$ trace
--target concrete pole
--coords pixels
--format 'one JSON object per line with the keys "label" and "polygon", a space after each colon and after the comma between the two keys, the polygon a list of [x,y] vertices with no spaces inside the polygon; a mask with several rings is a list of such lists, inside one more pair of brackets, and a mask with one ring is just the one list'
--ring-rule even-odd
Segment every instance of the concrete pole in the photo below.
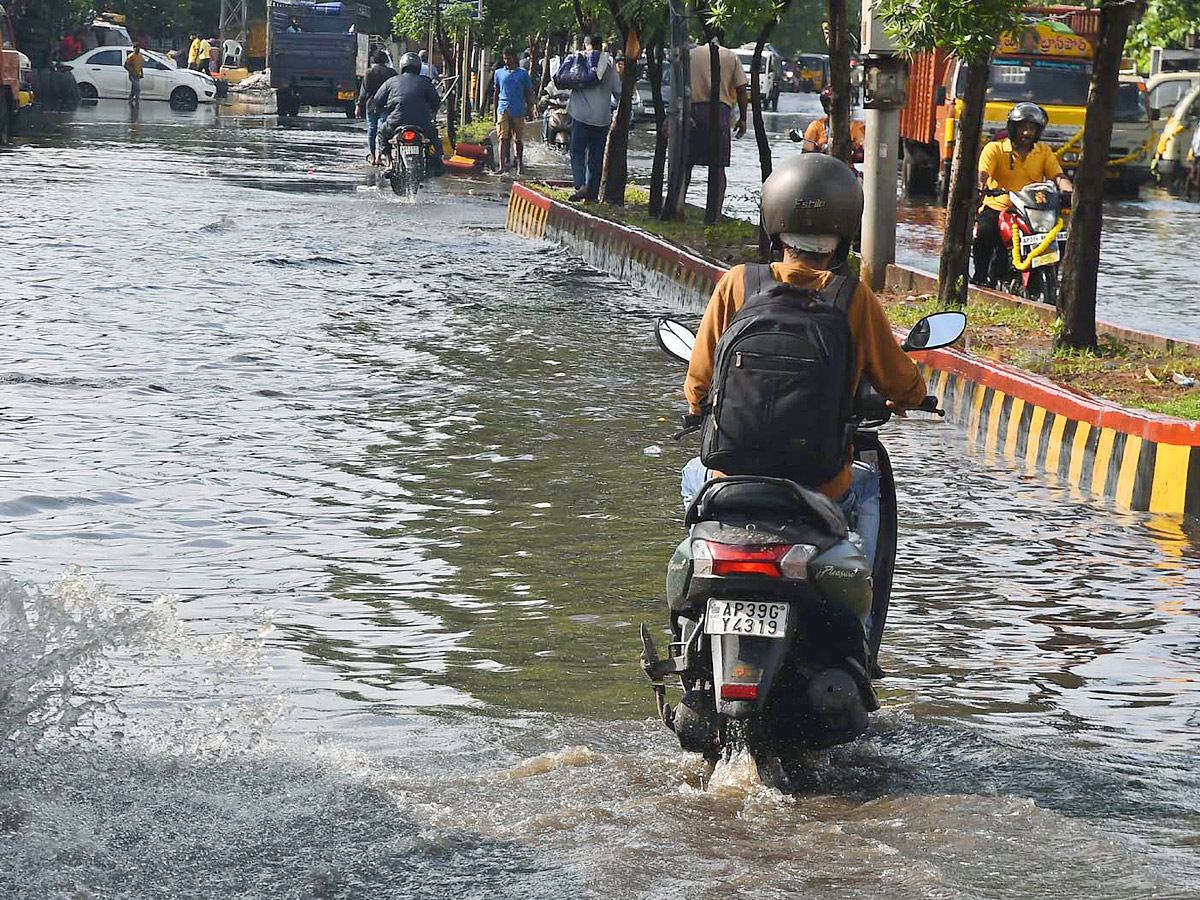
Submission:
{"label": "concrete pole", "polygon": [[[896,197],[898,169],[900,112],[898,104],[881,102],[868,98],[868,83],[864,77],[864,99],[866,132],[863,164],[864,212],[862,220],[861,263],[860,277],[874,290],[880,290],[884,285],[887,265],[895,261]],[[894,59],[895,45],[874,13],[877,0],[864,0],[862,7],[861,42],[862,53],[878,58]]]}
{"label": "concrete pole", "polygon": [[864,149],[863,189],[865,202],[862,223],[861,262],[861,278],[874,290],[879,291],[884,285],[887,265],[895,261],[899,125],[900,112],[896,110],[867,109],[865,113],[866,135]]}

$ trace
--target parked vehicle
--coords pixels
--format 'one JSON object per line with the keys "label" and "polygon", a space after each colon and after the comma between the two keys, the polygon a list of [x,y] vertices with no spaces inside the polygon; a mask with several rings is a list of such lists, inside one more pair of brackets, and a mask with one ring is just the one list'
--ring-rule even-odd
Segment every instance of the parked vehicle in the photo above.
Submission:
{"label": "parked vehicle", "polygon": [[[271,87],[276,90],[279,117],[297,116],[301,105],[341,108],[349,119],[355,117],[357,92],[369,66],[371,11],[367,5],[349,2],[312,3],[305,0],[270,0],[269,9],[270,40],[268,65],[271,73]],[[299,31],[294,30],[293,21],[298,22]]]}
{"label": "parked vehicle", "polygon": [[1159,137],[1151,165],[1153,176],[1160,184],[1170,187],[1178,187],[1188,175],[1188,154],[1196,131],[1200,126],[1200,85],[1197,85],[1176,104]]}
{"label": "parked vehicle", "polygon": [[1169,118],[1176,104],[1195,87],[1200,84],[1200,71],[1173,71],[1152,75],[1147,82],[1152,119],[1156,120]]}
{"label": "parked vehicle", "polygon": [[[1054,307],[1057,301],[1060,258],[1067,239],[1066,220],[1063,213],[1063,199],[1055,183],[1048,181],[1030,184],[1020,191],[1007,193],[1011,205],[998,216],[1002,250],[992,262],[990,280],[992,287]],[[994,191],[995,195],[1002,195],[1004,191]]]}
{"label": "parked vehicle", "polygon": [[[765,107],[777,112],[779,95],[781,90],[781,67],[779,54],[765,47],[760,57],[760,89]],[[747,44],[734,51],[742,65],[748,80],[752,84],[752,72],[755,44]]]}
{"label": "parked vehicle", "polygon": [[436,150],[423,130],[419,127],[410,125],[399,128],[391,140],[393,167],[384,174],[390,182],[393,192],[414,200],[426,178],[431,174],[432,164],[429,158]]}
{"label": "parked vehicle", "polygon": [[567,106],[570,95],[570,90],[557,89],[551,80],[546,86],[539,105],[541,110],[543,140],[553,148],[565,152],[570,150],[573,119],[567,111]]}
{"label": "parked vehicle", "polygon": [[[1049,115],[1049,124],[1040,139],[1054,148],[1068,173],[1077,167],[1091,76],[1092,51],[1098,34],[1099,10],[1071,7],[1054,7],[1056,19],[1048,19],[1036,8],[1030,8],[1028,26],[1017,34],[1003,34],[991,63],[982,133],[988,137],[1004,128],[1008,113],[1017,102],[1036,101]],[[900,126],[903,149],[903,182],[909,194],[936,194],[945,202],[968,67],[942,50],[918,55],[911,63],[907,106],[901,111]],[[1147,161],[1153,149],[1153,125],[1147,120],[1114,123],[1110,147],[1108,176],[1128,190],[1148,179]]]}
{"label": "parked vehicle", "polygon": [[799,54],[796,59],[796,64],[798,68],[798,89],[803,91],[819,93],[828,85],[830,80],[828,55],[823,54]]}
{"label": "parked vehicle", "polygon": [[[639,70],[641,76],[635,85],[635,89],[640,98],[640,105],[635,112],[638,118],[654,121],[655,111],[652,87],[646,72],[644,57]],[[663,68],[661,90],[664,107],[669,106],[671,95],[671,68],[665,64]]]}
{"label": "parked vehicle", "polygon": [[[881,475],[880,530],[873,571],[851,537],[842,509],[823,495],[787,479],[750,476],[720,477],[706,483],[685,513],[690,539],[674,554],[667,572],[668,613],[672,635],[666,658],[660,658],[648,627],[641,625],[643,668],[651,681],[660,718],[677,737],[683,750],[700,753],[713,763],[745,747],[762,771],[778,758],[785,772],[801,759],[801,751],[852,741],[866,730],[869,713],[880,708],[872,682],[883,674],[877,660],[887,617],[897,545],[896,493],[890,459],[877,430],[890,419],[890,407],[864,383],[856,399],[853,421],[855,457],[873,464]],[[965,329],[965,315],[955,312],[926,316],[912,329],[904,345],[906,350],[932,349],[955,342]],[[656,328],[660,347],[681,360],[688,361],[695,335],[679,322],[661,318]],[[665,677],[679,677],[684,693],[677,705],[667,704]],[[941,414],[932,395],[920,408]],[[869,631],[862,623],[869,609]]]}
{"label": "parked vehicle", "polygon": [[9,145],[16,130],[21,102],[21,60],[17,49],[15,32],[4,6],[0,6],[0,146]]}
{"label": "parked vehicle", "polygon": [[[210,103],[216,100],[217,86],[211,77],[203,73],[186,69],[177,69],[167,57],[151,51],[143,51],[143,76],[141,88],[141,100],[168,100],[174,109],[193,110],[201,103]],[[126,99],[129,95],[129,79],[123,64],[131,49],[105,46],[89,51],[62,66],[70,71],[78,86],[80,96],[84,99]]]}

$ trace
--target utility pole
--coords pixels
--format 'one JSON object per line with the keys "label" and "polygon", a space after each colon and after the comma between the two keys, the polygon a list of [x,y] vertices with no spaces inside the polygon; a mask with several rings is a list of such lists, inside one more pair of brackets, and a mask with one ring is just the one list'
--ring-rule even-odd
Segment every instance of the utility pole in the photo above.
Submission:
{"label": "utility pole", "polygon": [[669,54],[672,88],[668,113],[668,167],[666,200],[663,211],[663,219],[682,219],[686,196],[684,188],[687,159],[686,134],[690,109],[690,73],[688,39],[689,6],[686,0],[669,0],[670,26],[670,49]]}
{"label": "utility pole", "polygon": [[900,111],[906,103],[907,64],[896,52],[896,46],[884,29],[882,21],[874,15],[877,0],[863,0],[861,43],[866,60],[864,66],[864,101],[866,134],[864,150],[863,183],[865,202],[862,224],[861,259],[861,277],[874,291],[884,287],[887,265],[895,261],[896,213]]}

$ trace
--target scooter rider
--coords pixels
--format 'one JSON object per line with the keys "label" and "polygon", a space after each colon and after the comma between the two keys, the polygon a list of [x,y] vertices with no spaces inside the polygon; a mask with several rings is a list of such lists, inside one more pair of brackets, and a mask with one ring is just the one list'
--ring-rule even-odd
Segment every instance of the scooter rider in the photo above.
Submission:
{"label": "scooter rider", "polygon": [[[826,155],[813,153],[794,156],[779,164],[761,188],[761,216],[764,229],[783,250],[783,259],[770,265],[770,277],[798,288],[820,291],[836,282],[849,298],[838,298],[848,321],[852,345],[849,386],[830,384],[829,391],[854,390],[864,373],[897,414],[919,406],[926,398],[926,385],[917,368],[896,342],[884,309],[869,287],[854,279],[835,279],[844,269],[851,242],[859,229],[863,208],[863,192],[853,171],[841,161]],[[711,389],[716,343],[746,302],[746,266],[736,265],[719,280],[699,327],[683,389],[689,405],[689,424],[697,424]],[[800,470],[790,477],[839,502],[862,539],[864,555],[873,566],[879,525],[879,474],[875,469],[848,456],[838,471],[838,460],[831,460],[828,468],[838,474],[823,484],[814,484]],[[688,502],[715,473],[696,457],[683,470],[681,492]]]}
{"label": "scooter rider", "polygon": [[386,81],[374,95],[374,103],[384,121],[378,130],[385,167],[389,170],[392,166],[390,142],[397,131],[405,126],[413,126],[421,129],[433,144],[435,152],[431,159],[434,164],[433,174],[441,173],[441,146],[435,122],[435,116],[442,101],[431,80],[421,75],[421,59],[416,53],[408,52],[401,57],[399,74]]}
{"label": "scooter rider", "polygon": [[1067,195],[1074,189],[1051,148],[1039,140],[1049,120],[1046,112],[1035,103],[1027,101],[1016,104],[1007,117],[1007,138],[987,143],[981,154],[978,166],[982,206],[979,211],[973,252],[974,268],[973,284],[989,285],[992,261],[1002,242],[999,227],[999,214],[1009,207],[1008,192],[1021,190],[1032,183],[1052,180]]}
{"label": "scooter rider", "polygon": [[[801,152],[818,152],[825,153],[829,151],[831,108],[832,95],[831,88],[827,87],[820,93],[820,101],[825,114],[824,119],[815,119],[807,127],[804,134],[805,142]],[[865,139],[865,124],[860,120],[850,120],[850,136],[857,155],[861,157],[861,153]]]}

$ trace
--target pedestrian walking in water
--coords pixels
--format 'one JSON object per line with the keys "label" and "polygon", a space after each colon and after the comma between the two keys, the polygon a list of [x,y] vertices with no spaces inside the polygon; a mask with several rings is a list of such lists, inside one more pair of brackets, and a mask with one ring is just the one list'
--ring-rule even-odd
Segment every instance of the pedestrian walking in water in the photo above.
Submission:
{"label": "pedestrian walking in water", "polygon": [[[518,66],[515,50],[510,48],[504,51],[504,67],[497,70],[493,77],[493,92],[495,100],[496,124],[500,148],[500,161],[501,171],[508,171],[509,161],[515,156],[515,167],[518,173],[523,173],[523,149],[524,121],[534,107],[535,99],[531,78],[526,70]],[[509,146],[510,139],[514,146],[512,153]]]}
{"label": "pedestrian walking in water", "polygon": [[364,78],[358,99],[358,116],[366,115],[368,126],[368,145],[369,149],[368,162],[375,166],[379,160],[376,150],[376,144],[379,125],[380,112],[374,101],[375,95],[383,84],[398,74],[388,63],[388,54],[382,50],[377,50],[373,58],[373,64]]}
{"label": "pedestrian walking in water", "polygon": [[191,35],[187,59],[187,68],[193,70],[198,70],[201,46],[202,42],[199,36],[194,31]]}
{"label": "pedestrian walking in water", "polygon": [[573,180],[575,191],[569,198],[573,201],[594,202],[598,200],[606,144],[612,117],[612,98],[620,96],[620,83],[615,65],[610,55],[603,51],[601,42],[592,35],[584,37],[584,50],[573,57],[565,58],[556,80],[556,86],[568,68],[574,73],[572,82],[563,82],[571,91],[566,110],[573,121],[571,140],[571,156]]}
{"label": "pedestrian walking in water", "polygon": [[137,104],[140,99],[140,83],[143,77],[144,59],[140,51],[140,44],[134,43],[133,47],[123,63],[130,80],[129,104]]}
{"label": "pedestrian walking in water", "polygon": [[[717,183],[717,214],[721,213],[726,189],[726,168],[730,165],[731,145],[731,112],[736,101],[740,113],[736,127],[739,139],[747,131],[748,79],[742,64],[732,50],[718,45],[719,84],[712,84],[710,50],[709,44],[701,44],[690,51],[691,118],[687,136],[688,160],[685,178],[685,191],[691,180],[692,167],[699,165],[708,167],[710,179]],[[716,122],[711,119],[710,100],[715,92],[719,101]],[[719,148],[717,158],[712,157],[712,135],[714,128],[718,133]]]}

